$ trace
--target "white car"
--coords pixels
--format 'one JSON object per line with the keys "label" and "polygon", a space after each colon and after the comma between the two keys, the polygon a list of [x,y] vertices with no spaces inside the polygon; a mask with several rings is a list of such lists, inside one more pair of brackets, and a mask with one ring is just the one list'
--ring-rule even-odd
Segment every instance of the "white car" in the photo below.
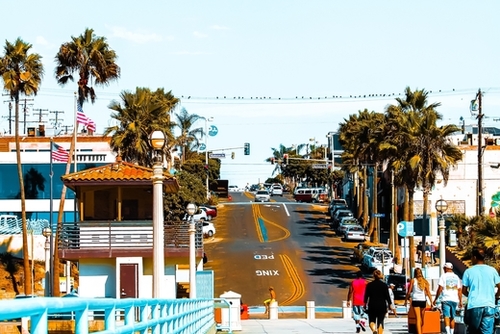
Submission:
{"label": "white car", "polygon": [[[208,220],[208,218],[206,212],[203,210],[199,210],[198,213],[194,214],[192,217],[194,222],[199,221],[204,221]],[[191,218],[186,214],[183,219],[183,220],[188,221],[190,221]]]}
{"label": "white car", "polygon": [[209,222],[207,222],[203,221],[202,232],[203,230],[203,235],[205,235],[211,237],[215,234],[216,231],[213,223]]}
{"label": "white car", "polygon": [[271,187],[271,195],[283,196],[283,188],[280,184],[276,184]]}
{"label": "white car", "polygon": [[239,191],[239,187],[235,185],[229,185],[228,187],[228,191],[231,192],[235,192]]}
{"label": "white car", "polygon": [[362,265],[369,270],[373,270],[377,269],[382,271],[384,274],[389,273],[389,269],[393,267],[393,257],[392,253],[388,248],[384,247],[370,247],[365,253],[362,261]]}
{"label": "white car", "polygon": [[257,202],[269,202],[270,200],[270,196],[268,191],[266,190],[260,190],[256,192],[254,201]]}

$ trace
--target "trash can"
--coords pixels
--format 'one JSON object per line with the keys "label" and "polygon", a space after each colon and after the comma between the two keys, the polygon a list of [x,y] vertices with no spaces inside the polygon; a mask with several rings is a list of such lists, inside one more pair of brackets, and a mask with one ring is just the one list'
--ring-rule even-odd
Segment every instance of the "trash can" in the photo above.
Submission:
{"label": "trash can", "polygon": [[456,247],[457,245],[457,240],[456,231],[454,230],[449,230],[448,233],[448,246],[452,247]]}
{"label": "trash can", "polygon": [[230,326],[231,330],[242,330],[241,321],[241,309],[240,305],[241,301],[241,295],[232,291],[228,291],[219,296],[226,300],[230,303],[230,308],[221,308],[221,326]]}
{"label": "trash can", "polygon": [[315,302],[313,301],[306,301],[306,319],[315,319]]}

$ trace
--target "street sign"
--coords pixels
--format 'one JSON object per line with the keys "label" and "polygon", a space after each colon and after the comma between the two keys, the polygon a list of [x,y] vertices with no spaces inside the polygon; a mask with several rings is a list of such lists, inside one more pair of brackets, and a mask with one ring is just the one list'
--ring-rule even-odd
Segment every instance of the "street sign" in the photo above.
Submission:
{"label": "street sign", "polygon": [[385,213],[376,213],[375,212],[374,217],[380,217],[378,218],[382,217],[385,217]]}
{"label": "street sign", "polygon": [[397,225],[398,233],[401,237],[408,237],[413,236],[415,235],[414,230],[414,222],[412,221],[402,221]]}
{"label": "street sign", "polygon": [[328,166],[325,164],[313,164],[312,167],[314,169],[327,169]]}
{"label": "street sign", "polygon": [[211,158],[225,158],[225,153],[212,153],[208,156]]}
{"label": "street sign", "polygon": [[204,152],[206,149],[206,145],[203,143],[202,142],[199,146],[198,150],[201,152]]}
{"label": "street sign", "polygon": [[208,135],[211,136],[216,136],[218,132],[218,130],[216,126],[215,125],[211,125],[208,131]]}

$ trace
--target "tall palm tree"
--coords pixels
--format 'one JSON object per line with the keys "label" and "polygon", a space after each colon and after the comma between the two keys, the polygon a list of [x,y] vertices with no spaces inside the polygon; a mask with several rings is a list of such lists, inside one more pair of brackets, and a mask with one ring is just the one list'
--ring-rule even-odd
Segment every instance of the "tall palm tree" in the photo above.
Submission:
{"label": "tall palm tree", "polygon": [[149,141],[149,137],[152,132],[156,130],[160,130],[164,132],[167,138],[167,146],[170,147],[175,144],[175,140],[171,130],[170,113],[179,100],[173,96],[170,92],[165,93],[163,89],[158,89],[153,92],[148,88],[141,88],[137,87],[135,92],[131,92],[125,91],[120,94],[122,101],[112,101],[108,107],[115,112],[110,115],[113,119],[117,120],[118,124],[105,129],[104,136],[112,134],[110,145],[112,150],[121,156],[124,161],[134,162],[144,166],[153,166],[152,148]]}
{"label": "tall palm tree", "polygon": [[[96,99],[96,95],[93,86],[106,86],[111,82],[118,79],[120,75],[120,68],[116,63],[117,56],[114,50],[109,47],[106,38],[94,35],[94,30],[86,28],[82,35],[76,37],[72,36],[71,41],[62,44],[58,52],[55,57],[56,64],[55,75],[58,82],[62,87],[69,82],[74,80],[74,74],[78,72],[78,88],[77,101],[83,106],[85,102],[89,100],[93,103]],[[59,282],[59,266],[58,241],[54,246],[54,251],[53,292],[55,296],[60,295]],[[60,202],[56,235],[55,240],[58,240],[62,226],[62,222],[66,192],[66,187],[63,186]],[[70,146],[69,156],[72,157],[75,149],[75,143],[73,140]],[[71,160],[68,160],[65,173],[69,173],[71,164]],[[77,127],[73,131],[78,132]]]}
{"label": "tall palm tree", "polygon": [[182,108],[180,112],[175,114],[175,122],[172,124],[179,129],[181,134],[176,138],[177,145],[181,146],[182,150],[182,162],[186,161],[189,157],[191,152],[199,147],[199,141],[198,136],[202,137],[209,134],[204,133],[203,127],[192,129],[194,123],[198,120],[203,118],[196,114],[189,114],[185,108]]}
{"label": "tall palm tree", "polygon": [[29,258],[25,198],[25,189],[23,177],[20,148],[19,127],[19,103],[21,94],[27,96],[36,95],[40,86],[44,71],[40,55],[35,53],[30,53],[32,45],[19,38],[12,43],[6,41],[4,49],[4,54],[0,59],[0,71],[4,84],[4,90],[8,92],[11,98],[15,103],[15,136],[16,148],[17,168],[20,188],[23,248],[24,283],[24,290],[25,294],[32,294],[32,275]]}

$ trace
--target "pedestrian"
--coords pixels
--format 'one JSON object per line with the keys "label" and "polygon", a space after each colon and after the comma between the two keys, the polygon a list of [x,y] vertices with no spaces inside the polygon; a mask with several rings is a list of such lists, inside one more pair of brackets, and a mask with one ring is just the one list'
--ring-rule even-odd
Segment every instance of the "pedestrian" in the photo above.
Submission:
{"label": "pedestrian", "polygon": [[394,294],[393,289],[394,291],[395,285],[396,284],[390,283],[388,286],[388,290],[391,302],[392,307],[389,306],[389,310],[390,308],[395,317],[399,317],[396,312]]}
{"label": "pedestrian", "polygon": [[431,263],[434,265],[436,262],[436,256],[435,258],[436,252],[436,247],[433,241],[431,241],[430,246],[430,251]]}
{"label": "pedestrian", "polygon": [[445,325],[446,334],[453,334],[455,326],[455,317],[457,306],[462,309],[462,283],[460,279],[453,271],[453,266],[450,262],[446,262],[443,267],[444,268],[444,272],[439,279],[438,287],[433,304],[435,306],[438,299],[441,295],[441,307]]}
{"label": "pedestrian", "polygon": [[365,308],[367,311],[370,328],[374,334],[383,334],[384,325],[384,321],[388,308],[395,312],[395,310],[391,303],[387,284],[383,280],[383,275],[381,271],[377,269],[373,273],[374,280],[367,284],[364,297]]}
{"label": "pedestrian", "polygon": [[411,305],[413,309],[415,314],[416,324],[416,328],[417,334],[422,334],[422,330],[423,324],[424,314],[427,304],[427,297],[430,304],[432,301],[432,297],[430,293],[429,284],[427,280],[423,276],[421,268],[415,268],[413,278],[410,283],[405,299],[405,305],[406,305],[411,295]]}
{"label": "pedestrian", "polygon": [[367,283],[363,277],[363,273],[359,270],[356,274],[356,278],[352,281],[349,287],[347,299],[347,307],[352,307],[352,313],[356,328],[356,333],[360,333],[360,330],[366,331],[365,326],[365,320],[366,316],[364,312],[364,299],[365,291]]}
{"label": "pedestrian", "polygon": [[[471,259],[473,266],[468,268],[463,274],[462,289],[462,293],[469,298],[467,300],[467,305],[465,313],[465,323],[468,329],[468,333],[473,334],[492,334],[494,329],[494,316],[496,309],[495,300],[499,301],[500,295],[500,277],[496,269],[486,264],[485,263],[485,253],[483,248],[479,247],[474,247],[472,251],[472,257]],[[497,290],[495,294],[495,287]]]}
{"label": "pedestrian", "polygon": [[421,240],[417,246],[417,262],[421,262],[422,260],[422,252],[423,250],[422,243]]}
{"label": "pedestrian", "polygon": [[270,298],[269,298],[264,301],[265,309],[266,307],[265,314],[269,314],[270,304],[276,300],[276,294],[274,289],[271,285],[268,290],[269,290]]}

